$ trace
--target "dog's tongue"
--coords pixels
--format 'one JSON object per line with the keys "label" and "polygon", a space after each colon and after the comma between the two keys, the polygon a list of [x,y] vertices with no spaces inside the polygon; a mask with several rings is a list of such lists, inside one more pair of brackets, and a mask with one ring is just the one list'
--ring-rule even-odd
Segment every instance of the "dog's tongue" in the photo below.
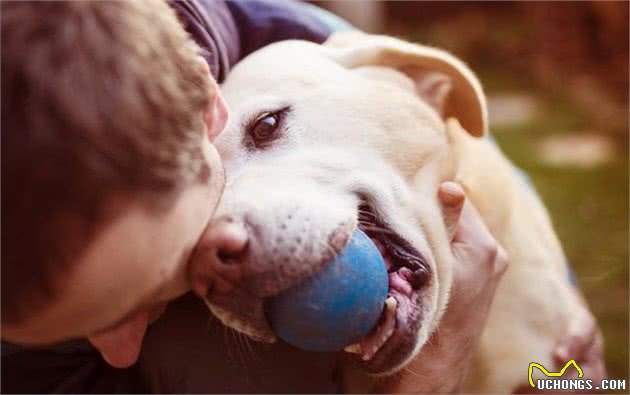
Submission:
{"label": "dog's tongue", "polygon": [[149,322],[149,312],[143,312],[136,315],[115,328],[104,331],[88,338],[92,345],[100,351],[104,359],[112,366],[118,368],[125,368],[134,364],[138,358],[144,335]]}

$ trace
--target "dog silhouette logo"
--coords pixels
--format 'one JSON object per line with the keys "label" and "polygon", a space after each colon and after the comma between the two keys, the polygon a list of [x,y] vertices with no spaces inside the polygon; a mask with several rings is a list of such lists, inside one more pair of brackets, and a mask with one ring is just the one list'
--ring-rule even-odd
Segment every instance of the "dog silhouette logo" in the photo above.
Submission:
{"label": "dog silhouette logo", "polygon": [[535,362],[530,362],[528,369],[528,375],[529,383],[532,388],[536,388],[532,376],[534,368],[538,368],[546,377],[562,377],[571,365],[575,368],[578,373],[578,378],[582,378],[584,374],[581,368],[574,359],[570,359],[565,365],[559,372],[550,372],[544,367],[540,364]]}

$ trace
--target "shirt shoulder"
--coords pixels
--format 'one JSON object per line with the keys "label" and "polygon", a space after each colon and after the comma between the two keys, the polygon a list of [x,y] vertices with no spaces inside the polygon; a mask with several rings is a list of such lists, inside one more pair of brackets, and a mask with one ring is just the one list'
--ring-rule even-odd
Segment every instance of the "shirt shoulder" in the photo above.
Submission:
{"label": "shirt shoulder", "polygon": [[298,39],[321,43],[326,40],[331,33],[330,29],[312,10],[307,4],[301,2],[288,0],[234,0],[226,2],[236,23],[239,32],[241,44],[241,56],[244,56],[268,44],[279,41],[293,39]]}
{"label": "shirt shoulder", "polygon": [[322,43],[331,33],[331,29],[312,10],[312,6],[297,1],[285,0],[234,0],[230,1],[208,0],[173,0],[170,4],[191,36],[202,49],[202,55],[208,63],[212,74],[220,82],[225,78],[229,70],[236,62],[250,53],[264,46],[277,41],[292,39],[299,39]]}
{"label": "shirt shoulder", "polygon": [[240,46],[240,35],[230,11],[224,1],[214,0],[175,0],[169,2],[186,30],[201,49],[201,54],[207,62],[213,76],[220,82],[224,79],[231,66],[241,58]]}

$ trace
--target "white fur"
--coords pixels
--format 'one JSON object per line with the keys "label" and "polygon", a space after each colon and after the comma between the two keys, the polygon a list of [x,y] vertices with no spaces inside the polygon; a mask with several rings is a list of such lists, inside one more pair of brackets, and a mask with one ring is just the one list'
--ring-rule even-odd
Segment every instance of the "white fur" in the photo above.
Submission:
{"label": "white fur", "polygon": [[[510,256],[510,266],[499,288],[466,385],[467,391],[508,393],[525,380],[529,361],[550,364],[551,348],[576,303],[571,297],[563,254],[545,210],[531,190],[515,177],[512,166],[494,146],[479,137],[488,129],[485,98],[476,77],[461,61],[442,51],[386,37],[349,34],[335,36],[324,46],[298,41],[281,42],[257,51],[236,66],[222,88],[232,114],[227,129],[216,142],[225,163],[228,183],[217,215],[254,215],[265,224],[270,239],[283,234],[301,234],[312,240],[310,255],[327,247],[317,241],[329,235],[339,221],[356,220],[357,191],[365,192],[374,197],[378,210],[392,227],[429,258],[433,278],[424,303],[425,320],[417,337],[416,354],[437,325],[448,302],[453,259],[437,200],[437,187],[442,180],[455,179],[462,183],[491,230]],[[242,146],[244,126],[254,114],[291,105],[285,136],[268,149],[252,153]],[[447,125],[439,113],[417,94],[427,70],[449,77],[452,88],[442,110],[445,117],[457,117],[464,128],[454,121]],[[274,226],[291,206],[303,214],[303,223],[293,222],[288,230]],[[228,313],[219,312],[228,323]],[[251,327],[242,329],[251,334]]]}

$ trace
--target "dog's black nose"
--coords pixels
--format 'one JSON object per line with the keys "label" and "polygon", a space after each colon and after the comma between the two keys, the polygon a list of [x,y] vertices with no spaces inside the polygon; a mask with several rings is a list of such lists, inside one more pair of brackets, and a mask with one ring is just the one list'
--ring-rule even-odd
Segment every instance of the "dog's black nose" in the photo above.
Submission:
{"label": "dog's black nose", "polygon": [[212,222],[204,233],[195,249],[190,264],[190,279],[192,288],[199,296],[207,297],[215,293],[226,293],[232,290],[234,286],[242,277],[242,264],[247,258],[247,251],[250,237],[246,226],[241,222],[224,216]]}

